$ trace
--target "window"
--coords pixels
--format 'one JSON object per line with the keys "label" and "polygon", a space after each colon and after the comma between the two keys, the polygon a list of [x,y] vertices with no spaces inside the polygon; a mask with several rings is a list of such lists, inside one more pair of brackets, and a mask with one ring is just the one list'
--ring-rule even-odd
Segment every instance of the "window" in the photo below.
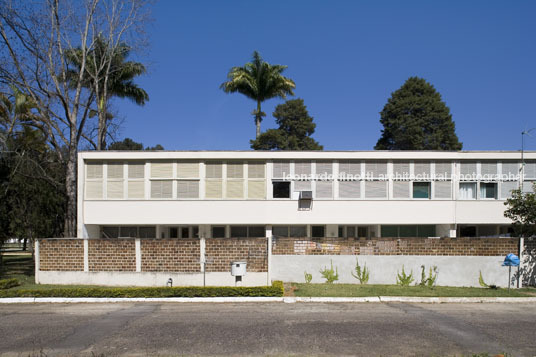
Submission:
{"label": "window", "polygon": [[339,176],[352,176],[352,178],[356,179],[360,178],[361,174],[361,162],[357,161],[345,160],[340,160],[339,163]]}
{"label": "window", "polygon": [[139,237],[142,238],[156,238],[156,227],[152,226],[147,226],[145,227],[139,227]]}
{"label": "window", "polygon": [[339,198],[360,198],[360,193],[361,195],[360,188],[361,182],[359,181],[339,181]]}
{"label": "window", "polygon": [[145,179],[144,181],[145,173],[145,164],[137,162],[128,162],[128,172],[127,195],[128,199],[141,199],[145,198]]}
{"label": "window", "polygon": [[365,181],[365,198],[381,198],[386,199],[387,197],[387,181]]}
{"label": "window", "polygon": [[266,184],[265,177],[265,163],[263,162],[252,161],[248,163],[248,170],[247,193],[247,199],[265,199],[266,196],[265,191]]}
{"label": "window", "polygon": [[359,226],[358,229],[358,237],[368,237],[368,227],[363,226]]}
{"label": "window", "polygon": [[290,175],[290,163],[287,161],[274,161],[273,164],[273,170],[272,177],[278,179],[284,179],[286,175]]}
{"label": "window", "polygon": [[223,226],[212,226],[212,238],[224,238],[225,236],[225,227]]}
{"label": "window", "polygon": [[169,237],[172,238],[178,238],[178,228],[176,227],[170,227],[169,232]]}
{"label": "window", "polygon": [[205,165],[206,176],[205,189],[205,197],[208,199],[219,199],[223,198],[223,190],[222,169],[223,165],[222,162],[216,161],[214,162],[206,162]]}
{"label": "window", "polygon": [[462,183],[462,181],[459,185],[459,197],[457,197],[461,200],[472,200],[476,199],[476,183],[473,182],[469,183]]}
{"label": "window", "polygon": [[477,172],[477,167],[476,162],[468,161],[460,163],[460,175],[465,176],[466,179],[470,179],[476,176]]}
{"label": "window", "polygon": [[117,162],[109,162],[107,165],[107,199],[124,199],[123,190],[123,163]]}
{"label": "window", "polygon": [[431,186],[430,182],[413,182],[413,198],[416,199],[429,199],[431,196],[430,191],[430,186]]}
{"label": "window", "polygon": [[497,197],[497,183],[480,183],[480,198],[483,199],[496,199]]}
{"label": "window", "polygon": [[272,182],[273,186],[273,198],[290,198],[290,182],[278,181]]}
{"label": "window", "polygon": [[231,237],[237,237],[235,238],[246,237],[265,237],[265,230],[264,226],[231,226]]}
{"label": "window", "polygon": [[434,192],[434,198],[439,199],[451,199],[451,188],[452,186],[451,181],[436,181],[434,184],[435,187]]}
{"label": "window", "polygon": [[409,199],[410,197],[410,182],[404,181],[393,181],[393,198],[402,198]]}
{"label": "window", "polygon": [[325,226],[312,226],[312,231],[311,231],[313,239],[314,238],[320,238],[325,237]]}
{"label": "window", "polygon": [[273,226],[272,233],[274,236],[279,237],[289,237],[289,226]]}
{"label": "window", "polygon": [[162,199],[167,198],[172,198],[172,181],[170,180],[152,180],[151,183],[151,198],[158,198]]}
{"label": "window", "polygon": [[284,226],[273,226],[273,230],[272,233],[274,236],[281,237],[293,237],[300,238],[307,237],[306,226],[304,225],[298,225],[286,226],[282,225]]}
{"label": "window", "polygon": [[400,238],[423,237],[432,237],[436,235],[435,225],[381,225],[381,237],[396,237]]}
{"label": "window", "polygon": [[101,228],[101,237],[104,238],[115,238],[119,237],[119,227],[109,226],[105,226]]}
{"label": "window", "polygon": [[120,227],[119,237],[123,237],[122,238],[126,237],[133,238],[137,237],[137,232],[138,230],[136,226],[123,226],[125,227]]}
{"label": "window", "polygon": [[190,238],[190,231],[189,227],[181,227],[181,238]]}
{"label": "window", "polygon": [[195,180],[181,180],[177,182],[177,198],[182,199],[180,198],[188,199],[186,198],[191,198],[195,199],[199,198],[199,181]]}
{"label": "window", "polygon": [[512,190],[513,190],[517,189],[519,184],[518,183],[517,181],[507,181],[501,183],[501,198],[505,199],[510,198],[512,194]]}
{"label": "window", "polygon": [[316,198],[325,198],[332,199],[333,197],[333,182],[331,181],[316,181]]}
{"label": "window", "polygon": [[476,237],[476,226],[460,226],[460,237]]}
{"label": "window", "polygon": [[85,191],[85,195],[86,199],[103,199],[103,166],[102,162],[86,162],[86,174]]}
{"label": "window", "polygon": [[414,174],[417,179],[430,179],[431,167],[431,163],[426,161],[415,161],[414,164]]}

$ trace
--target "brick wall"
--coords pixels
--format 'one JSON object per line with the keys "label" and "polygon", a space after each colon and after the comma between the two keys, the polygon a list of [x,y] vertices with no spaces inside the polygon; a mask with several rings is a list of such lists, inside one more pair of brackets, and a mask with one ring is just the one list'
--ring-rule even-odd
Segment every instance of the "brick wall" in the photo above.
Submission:
{"label": "brick wall", "polygon": [[199,239],[141,239],[141,267],[142,271],[153,272],[200,272],[200,244]]}
{"label": "brick wall", "polygon": [[84,251],[83,240],[79,239],[43,239],[39,241],[39,260],[40,270],[45,271],[83,271],[84,265]]}
{"label": "brick wall", "polygon": [[88,253],[89,263],[89,271],[136,271],[135,239],[115,239],[89,239],[89,249]]}
{"label": "brick wall", "polygon": [[230,263],[233,261],[247,261],[247,272],[267,272],[267,238],[205,238],[206,243],[205,254],[207,261],[206,272],[230,272]]}
{"label": "brick wall", "polygon": [[504,256],[509,253],[518,253],[518,238],[512,238],[385,238],[374,238],[370,239],[360,238],[273,238],[272,255],[430,255],[453,256]]}

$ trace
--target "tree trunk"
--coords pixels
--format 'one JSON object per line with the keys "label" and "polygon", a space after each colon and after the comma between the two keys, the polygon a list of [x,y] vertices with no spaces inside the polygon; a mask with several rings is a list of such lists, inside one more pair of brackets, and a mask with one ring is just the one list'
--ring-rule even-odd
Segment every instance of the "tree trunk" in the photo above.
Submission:
{"label": "tree trunk", "polygon": [[66,172],[66,187],[67,203],[64,228],[64,237],[76,237],[77,235],[76,223],[77,201],[77,145],[72,141],[69,150],[69,155]]}
{"label": "tree trunk", "polygon": [[98,114],[98,131],[97,146],[97,150],[106,150],[106,137],[107,133],[106,122],[106,112],[99,109]]}
{"label": "tree trunk", "polygon": [[261,113],[261,102],[259,101],[257,101],[257,108],[255,121],[256,127],[256,139],[258,139],[261,133],[261,122],[262,118]]}

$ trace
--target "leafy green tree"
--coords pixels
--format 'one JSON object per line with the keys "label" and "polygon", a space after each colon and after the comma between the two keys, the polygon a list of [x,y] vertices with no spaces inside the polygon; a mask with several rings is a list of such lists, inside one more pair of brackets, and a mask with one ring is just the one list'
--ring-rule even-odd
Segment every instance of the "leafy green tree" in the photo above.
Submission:
{"label": "leafy green tree", "polygon": [[282,72],[288,67],[283,65],[272,65],[264,61],[258,52],[254,51],[252,57],[252,61],[246,64],[242,67],[235,67],[231,68],[227,75],[228,81],[221,84],[220,88],[227,93],[231,93],[238,92],[257,102],[257,108],[251,113],[254,115],[256,128],[256,139],[261,135],[261,126],[262,117],[267,115],[261,111],[261,103],[269,99],[277,97],[285,99],[287,95],[294,95],[295,83],[290,79],[283,76]]}
{"label": "leafy green tree", "polygon": [[108,147],[108,150],[164,150],[164,147],[162,145],[158,144],[153,147],[148,147],[144,148],[143,144],[141,143],[136,142],[130,138],[125,138],[124,140],[110,144]]}
{"label": "leafy green tree", "polygon": [[316,125],[313,121],[313,119],[309,114],[303,100],[299,98],[293,100],[289,100],[284,103],[277,106],[273,114],[279,127],[278,129],[270,129],[263,133],[255,140],[251,140],[251,147],[256,150],[322,150],[323,146],[321,145],[311,137],[315,130]]}
{"label": "leafy green tree", "polygon": [[383,126],[382,135],[375,146],[375,150],[461,150],[462,146],[455,132],[455,126],[449,109],[442,100],[440,95],[431,84],[422,78],[410,77],[401,88],[394,92],[382,110],[380,122]]}
{"label": "leafy green tree", "polygon": [[[126,60],[131,51],[131,47],[123,43],[112,45],[101,36],[97,36],[94,46],[89,53],[85,65],[85,75],[84,86],[93,92],[97,106],[97,112],[90,112],[90,117],[98,114],[98,127],[97,150],[103,150],[106,146],[108,123],[114,118],[108,111],[108,103],[111,98],[116,97],[129,99],[138,105],[143,106],[149,99],[147,92],[134,83],[134,79],[146,72],[145,66],[140,63]],[[67,72],[75,84],[81,70],[82,49],[77,48],[66,52],[67,61],[75,68]]]}
{"label": "leafy green tree", "polygon": [[520,237],[529,237],[536,234],[536,184],[533,184],[533,192],[524,193],[519,189],[513,190],[511,198],[508,198],[504,204],[508,207],[504,212],[504,216],[512,220],[512,224],[515,234]]}

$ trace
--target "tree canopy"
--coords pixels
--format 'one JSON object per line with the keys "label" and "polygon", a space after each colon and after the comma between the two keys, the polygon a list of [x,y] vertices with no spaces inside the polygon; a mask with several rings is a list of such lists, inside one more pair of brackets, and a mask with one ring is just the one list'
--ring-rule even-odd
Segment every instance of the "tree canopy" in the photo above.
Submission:
{"label": "tree canopy", "polygon": [[382,110],[380,122],[383,126],[382,135],[375,146],[375,150],[461,150],[462,146],[455,132],[455,126],[449,109],[433,86],[424,79],[416,77],[410,77],[401,88],[394,92]]}
{"label": "tree canopy", "polygon": [[504,216],[512,220],[512,226],[516,235],[522,237],[529,237],[536,234],[536,184],[533,184],[533,192],[523,193],[521,189],[513,190],[511,198],[508,198],[504,204],[508,207],[504,212]]}
{"label": "tree canopy", "polygon": [[276,129],[270,129],[263,133],[255,140],[251,140],[251,147],[256,150],[322,150],[323,146],[321,145],[311,137],[315,130],[316,125],[313,121],[313,119],[309,114],[303,100],[299,99],[289,100],[284,103],[277,106],[273,114],[279,127]]}
{"label": "tree canopy", "polygon": [[147,147],[144,149],[144,145],[141,143],[136,142],[130,138],[125,138],[124,140],[115,142],[111,144],[108,146],[108,150],[121,150],[119,151],[125,150],[164,150],[163,146],[159,144],[157,144],[153,147]]}
{"label": "tree canopy", "polygon": [[260,137],[261,131],[260,125],[264,114],[261,110],[261,103],[269,99],[277,97],[285,99],[287,95],[294,95],[293,90],[296,84],[291,79],[283,76],[282,73],[288,67],[283,65],[272,65],[263,60],[258,52],[254,50],[252,61],[247,63],[241,67],[235,67],[231,68],[227,75],[228,81],[221,84],[220,88],[227,93],[233,93],[238,92],[257,102],[257,108],[251,113],[254,115],[256,128],[256,138]]}

